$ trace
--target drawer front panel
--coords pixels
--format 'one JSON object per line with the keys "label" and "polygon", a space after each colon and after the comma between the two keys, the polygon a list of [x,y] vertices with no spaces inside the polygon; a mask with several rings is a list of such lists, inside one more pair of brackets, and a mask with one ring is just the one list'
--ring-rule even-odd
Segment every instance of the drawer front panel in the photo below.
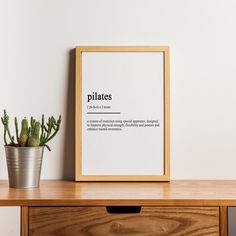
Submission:
{"label": "drawer front panel", "polygon": [[0,209],[0,235],[3,236],[20,236],[20,232],[21,226],[20,228],[21,211],[20,207],[6,206],[1,206]]}
{"label": "drawer front panel", "polygon": [[219,207],[142,207],[140,212],[130,210],[126,211],[125,208],[117,211],[117,208],[108,212],[106,207],[30,207],[29,212],[29,236],[54,236],[58,235],[69,236],[150,236],[181,236],[185,235],[192,236],[200,235],[217,236],[219,235]]}

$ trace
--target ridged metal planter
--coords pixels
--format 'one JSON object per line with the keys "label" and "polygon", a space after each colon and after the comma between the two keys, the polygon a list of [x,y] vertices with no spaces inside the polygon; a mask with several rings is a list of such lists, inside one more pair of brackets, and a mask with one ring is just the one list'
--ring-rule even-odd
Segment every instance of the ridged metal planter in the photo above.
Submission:
{"label": "ridged metal planter", "polygon": [[39,186],[43,156],[44,147],[17,147],[5,146],[6,157],[8,169],[9,182],[9,186],[13,188],[34,188],[39,187]]}

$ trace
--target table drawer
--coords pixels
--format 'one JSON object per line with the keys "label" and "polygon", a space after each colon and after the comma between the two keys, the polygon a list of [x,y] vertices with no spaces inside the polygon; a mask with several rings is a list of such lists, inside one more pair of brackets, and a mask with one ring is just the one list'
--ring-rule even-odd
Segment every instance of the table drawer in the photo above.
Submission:
{"label": "table drawer", "polygon": [[29,236],[54,236],[58,235],[69,236],[145,236],[154,236],[158,235],[165,236],[181,236],[186,235],[190,236],[203,235],[214,236],[219,235],[219,207],[141,207],[143,208],[135,207],[29,207]]}

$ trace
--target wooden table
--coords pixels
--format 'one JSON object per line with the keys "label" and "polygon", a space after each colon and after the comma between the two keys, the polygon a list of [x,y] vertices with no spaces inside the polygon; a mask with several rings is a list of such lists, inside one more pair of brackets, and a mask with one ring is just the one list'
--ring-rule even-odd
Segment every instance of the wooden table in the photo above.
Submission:
{"label": "wooden table", "polygon": [[1,206],[21,206],[22,212],[22,236],[38,236],[61,235],[66,236],[77,235],[104,236],[126,235],[130,236],[171,235],[227,235],[227,206],[236,206],[236,181],[171,181],[170,183],[150,182],[95,182],[91,183],[84,182],[80,183],[58,180],[43,180],[39,189],[9,189],[7,181],[0,181],[0,202]]}

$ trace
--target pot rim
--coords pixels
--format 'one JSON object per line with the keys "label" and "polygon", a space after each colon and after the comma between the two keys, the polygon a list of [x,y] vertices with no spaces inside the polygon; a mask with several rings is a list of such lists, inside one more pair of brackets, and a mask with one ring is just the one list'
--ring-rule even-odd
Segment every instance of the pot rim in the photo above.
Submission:
{"label": "pot rim", "polygon": [[5,149],[42,149],[46,146],[31,147],[19,147],[7,145],[4,145]]}

